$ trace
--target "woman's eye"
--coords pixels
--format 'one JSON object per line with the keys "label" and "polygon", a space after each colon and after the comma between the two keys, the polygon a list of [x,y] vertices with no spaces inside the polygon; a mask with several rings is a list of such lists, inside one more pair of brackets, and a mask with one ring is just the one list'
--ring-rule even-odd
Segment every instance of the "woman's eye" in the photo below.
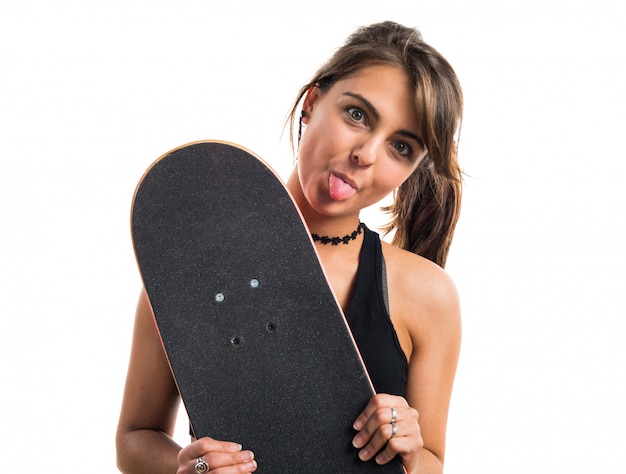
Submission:
{"label": "woman's eye", "polygon": [[364,114],[360,109],[356,108],[349,108],[348,111],[350,118],[356,122],[362,122],[365,118]]}
{"label": "woman's eye", "polygon": [[411,147],[410,149],[409,145],[404,142],[395,142],[393,146],[397,153],[398,152],[400,155],[405,156],[409,156],[411,152]]}

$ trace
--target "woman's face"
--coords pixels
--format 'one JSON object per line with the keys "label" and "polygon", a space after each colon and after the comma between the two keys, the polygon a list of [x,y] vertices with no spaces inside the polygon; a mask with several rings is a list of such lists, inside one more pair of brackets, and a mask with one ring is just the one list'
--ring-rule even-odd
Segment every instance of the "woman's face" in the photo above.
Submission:
{"label": "woman's face", "polygon": [[303,104],[305,130],[299,146],[298,175],[304,196],[311,207],[321,214],[335,216],[352,214],[379,201],[405,181],[417,167],[427,152],[419,135],[419,123],[414,104],[414,91],[405,73],[398,68],[378,65],[368,67],[349,77],[338,81],[323,93],[317,88],[310,88]]}

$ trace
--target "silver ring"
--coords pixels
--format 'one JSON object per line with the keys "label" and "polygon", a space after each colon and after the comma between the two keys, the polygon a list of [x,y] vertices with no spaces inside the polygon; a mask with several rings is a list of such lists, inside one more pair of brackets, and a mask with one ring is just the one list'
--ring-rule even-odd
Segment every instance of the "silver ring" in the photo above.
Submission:
{"label": "silver ring", "polygon": [[394,438],[396,436],[397,432],[397,425],[395,421],[393,422],[391,422],[392,429],[391,438]]}
{"label": "silver ring", "polygon": [[201,456],[197,458],[196,463],[194,468],[195,468],[196,473],[201,474],[209,472],[209,467],[207,463],[203,460]]}
{"label": "silver ring", "polygon": [[391,414],[392,418],[391,419],[391,423],[395,423],[397,419],[397,412],[395,408],[391,408]]}

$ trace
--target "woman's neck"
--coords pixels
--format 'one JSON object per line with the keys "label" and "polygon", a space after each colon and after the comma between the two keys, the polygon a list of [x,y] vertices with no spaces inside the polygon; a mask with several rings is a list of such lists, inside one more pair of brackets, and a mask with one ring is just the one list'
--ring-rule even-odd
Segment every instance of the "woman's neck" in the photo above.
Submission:
{"label": "woman's neck", "polygon": [[357,213],[346,215],[334,216],[330,216],[320,213],[310,205],[303,193],[296,170],[294,170],[286,184],[287,188],[290,192],[296,203],[311,233],[321,236],[338,237],[343,237],[347,235],[351,235],[359,226],[359,214]]}

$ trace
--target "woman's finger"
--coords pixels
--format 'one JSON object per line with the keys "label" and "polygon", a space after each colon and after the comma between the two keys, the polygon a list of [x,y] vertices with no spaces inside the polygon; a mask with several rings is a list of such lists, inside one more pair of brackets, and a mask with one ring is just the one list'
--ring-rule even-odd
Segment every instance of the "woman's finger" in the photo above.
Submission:
{"label": "woman's finger", "polygon": [[254,472],[258,466],[251,451],[244,450],[237,453],[209,452],[198,458],[190,460],[187,466],[192,469],[187,472],[201,474],[207,472],[215,474],[230,474]]}
{"label": "woman's finger", "polygon": [[221,441],[206,437],[195,441],[181,450],[178,457],[179,463],[179,469],[178,474],[191,473],[201,474],[204,472],[210,472],[220,474],[253,472],[257,467],[254,458],[254,454],[248,450],[243,450],[240,444],[225,441]]}
{"label": "woman's finger", "polygon": [[360,450],[359,455],[360,459],[367,460],[377,457],[377,462],[384,464],[398,454],[406,454],[412,450],[421,449],[422,441],[418,420],[418,412],[414,409],[401,397],[374,397],[359,417],[355,423],[355,427],[360,425],[360,429],[353,439],[353,445]]}
{"label": "woman's finger", "polygon": [[392,409],[396,411],[396,418],[397,416],[397,411],[402,408],[408,407],[408,402],[402,397],[384,394],[377,394],[372,397],[367,405],[354,422],[353,426],[355,430],[360,431],[371,418],[380,410],[386,411],[388,422],[390,422],[393,414]]}

